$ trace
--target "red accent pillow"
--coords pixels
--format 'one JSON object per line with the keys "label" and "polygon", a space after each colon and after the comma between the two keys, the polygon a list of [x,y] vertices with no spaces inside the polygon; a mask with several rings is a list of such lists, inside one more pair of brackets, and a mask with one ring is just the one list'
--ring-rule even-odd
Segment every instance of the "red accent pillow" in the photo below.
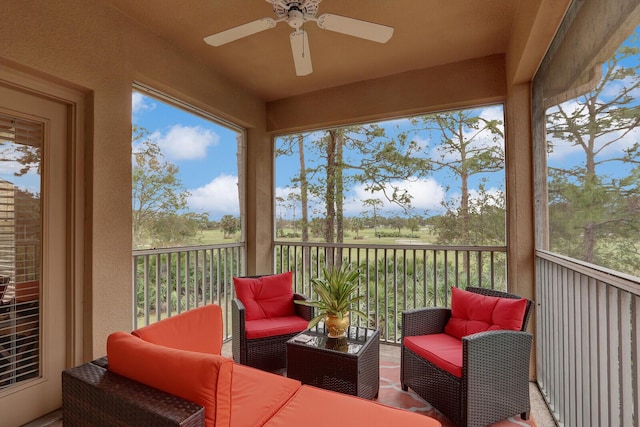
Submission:
{"label": "red accent pillow", "polygon": [[452,287],[451,312],[451,317],[445,326],[445,333],[460,339],[465,336],[489,330],[521,330],[527,302],[526,298],[515,299],[486,296]]}
{"label": "red accent pillow", "polygon": [[292,278],[292,272],[285,272],[285,273],[270,275],[257,278],[247,278],[233,277],[234,285],[237,298],[242,302],[245,308],[245,312],[246,320],[256,320],[261,319],[295,315],[295,309],[293,301]]}
{"label": "red accent pillow", "polygon": [[108,336],[107,345],[108,370],[203,406],[205,410],[205,425],[209,427],[230,425],[231,412],[231,396],[233,361],[221,356],[170,348],[148,342],[125,332],[115,332]]}
{"label": "red accent pillow", "polygon": [[527,299],[524,298],[518,299],[500,298],[493,312],[492,321],[493,325],[499,327],[496,329],[509,330],[521,330],[523,325],[527,303]]}

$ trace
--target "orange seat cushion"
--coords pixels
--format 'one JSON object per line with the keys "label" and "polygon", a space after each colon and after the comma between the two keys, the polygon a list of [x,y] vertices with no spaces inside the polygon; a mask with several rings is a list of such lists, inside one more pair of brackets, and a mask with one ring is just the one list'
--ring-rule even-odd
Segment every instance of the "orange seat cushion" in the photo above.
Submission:
{"label": "orange seat cushion", "polygon": [[235,364],[232,376],[232,401],[231,420],[233,426],[261,426],[279,410],[296,392],[301,386],[300,381],[269,373],[247,366]]}
{"label": "orange seat cushion", "polygon": [[445,333],[460,339],[465,336],[489,330],[521,330],[527,305],[527,300],[523,298],[519,299],[502,298],[487,296],[452,287],[451,308],[451,316],[444,328]]}
{"label": "orange seat cushion", "polygon": [[264,425],[268,427],[289,427],[293,426],[314,427],[325,427],[335,425],[379,426],[428,427],[436,427],[441,426],[440,422],[427,416],[375,403],[361,398],[303,385],[296,394],[280,411]]}
{"label": "orange seat cushion", "polygon": [[280,317],[254,320],[245,322],[245,329],[247,339],[263,338],[273,336],[284,335],[304,331],[308,326],[308,321],[298,316],[286,316],[284,317]]}
{"label": "orange seat cushion", "polygon": [[220,306],[212,304],[192,309],[187,311],[133,331],[132,334],[146,341],[172,348],[220,355],[223,339],[222,312]]}
{"label": "orange seat cushion", "polygon": [[151,343],[125,332],[114,332],[107,339],[108,370],[203,406],[205,410],[205,426],[210,427],[229,427],[231,420],[231,393],[233,364],[232,360],[216,355],[175,349]]}
{"label": "orange seat cushion", "polygon": [[437,334],[404,337],[403,342],[405,347],[424,359],[460,378],[462,377],[463,355],[462,340],[445,333]]}
{"label": "orange seat cushion", "polygon": [[291,272],[264,276],[257,278],[247,278],[235,277],[233,278],[236,295],[245,307],[245,320],[254,320],[295,315],[295,309],[293,299],[292,276]]}

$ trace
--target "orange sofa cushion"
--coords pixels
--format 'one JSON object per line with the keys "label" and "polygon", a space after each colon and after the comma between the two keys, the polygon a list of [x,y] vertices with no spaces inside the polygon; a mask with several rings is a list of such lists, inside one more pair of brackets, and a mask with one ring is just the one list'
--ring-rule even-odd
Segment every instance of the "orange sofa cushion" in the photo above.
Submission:
{"label": "orange sofa cushion", "polygon": [[444,333],[440,334],[436,334],[404,337],[403,342],[405,347],[424,359],[460,378],[462,377],[463,355],[463,351],[462,340]]}
{"label": "orange sofa cushion", "polygon": [[125,332],[115,332],[108,336],[107,345],[108,369],[118,374],[129,378],[203,406],[205,410],[205,426],[210,427],[229,427],[231,420],[231,393],[233,364],[232,360],[216,355],[175,349],[151,343]]}
{"label": "orange sofa cushion", "polygon": [[195,308],[133,331],[132,334],[146,341],[172,348],[220,355],[223,341],[222,330],[222,312],[220,306],[214,304],[211,304]]}
{"label": "orange sofa cushion", "polygon": [[444,328],[446,333],[459,339],[465,336],[489,330],[521,330],[524,318],[527,302],[525,298],[517,299],[503,298],[487,296],[452,287],[451,308],[451,316]]}
{"label": "orange sofa cushion", "polygon": [[231,422],[233,426],[261,426],[279,410],[297,391],[301,387],[301,383],[296,380],[269,373],[247,366],[235,364],[232,376],[232,397]]}
{"label": "orange sofa cushion", "polygon": [[289,334],[304,331],[308,326],[308,321],[298,316],[287,316],[274,318],[253,320],[245,322],[246,339],[252,339]]}
{"label": "orange sofa cushion", "polygon": [[233,277],[234,285],[237,298],[241,301],[245,308],[245,316],[246,320],[253,320],[295,315],[295,309],[293,301],[292,274],[291,272],[264,276],[257,278],[247,278]]}
{"label": "orange sofa cushion", "polygon": [[289,427],[293,426],[314,427],[323,427],[335,425],[381,426],[426,427],[436,427],[441,426],[441,422],[429,417],[376,403],[361,398],[303,385],[296,394],[275,416],[265,423],[265,427]]}

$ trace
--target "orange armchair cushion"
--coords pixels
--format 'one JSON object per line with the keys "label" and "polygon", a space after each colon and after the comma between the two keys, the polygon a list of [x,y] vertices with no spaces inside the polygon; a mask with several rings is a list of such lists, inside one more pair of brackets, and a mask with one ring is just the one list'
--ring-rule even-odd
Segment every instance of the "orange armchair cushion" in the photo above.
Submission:
{"label": "orange armchair cushion", "polygon": [[220,355],[223,341],[222,312],[220,306],[212,304],[192,309],[187,311],[133,331],[132,334],[146,341],[172,348]]}
{"label": "orange armchair cushion", "polygon": [[114,332],[107,339],[108,370],[203,406],[205,410],[205,426],[210,427],[229,427],[231,420],[231,394],[233,362],[229,359],[216,355],[175,349],[151,343],[125,332]]}
{"label": "orange armchair cushion", "polygon": [[291,272],[264,276],[257,278],[249,278],[233,277],[234,285],[237,298],[241,301],[245,309],[245,320],[251,320],[266,319],[270,318],[295,315],[295,309],[293,301],[292,276]]}
{"label": "orange armchair cushion", "polygon": [[489,330],[521,330],[527,303],[525,298],[517,299],[501,298],[482,295],[452,287],[451,316],[444,328],[445,333],[460,339],[464,336]]}

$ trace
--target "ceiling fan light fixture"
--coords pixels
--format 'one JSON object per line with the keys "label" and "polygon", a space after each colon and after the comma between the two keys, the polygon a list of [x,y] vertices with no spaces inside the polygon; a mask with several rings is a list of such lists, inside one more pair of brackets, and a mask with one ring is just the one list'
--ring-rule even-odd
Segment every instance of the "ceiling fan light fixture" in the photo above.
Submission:
{"label": "ceiling fan light fixture", "polygon": [[300,28],[305,22],[304,14],[300,11],[296,9],[289,10],[289,14],[286,20],[289,26],[296,30]]}

